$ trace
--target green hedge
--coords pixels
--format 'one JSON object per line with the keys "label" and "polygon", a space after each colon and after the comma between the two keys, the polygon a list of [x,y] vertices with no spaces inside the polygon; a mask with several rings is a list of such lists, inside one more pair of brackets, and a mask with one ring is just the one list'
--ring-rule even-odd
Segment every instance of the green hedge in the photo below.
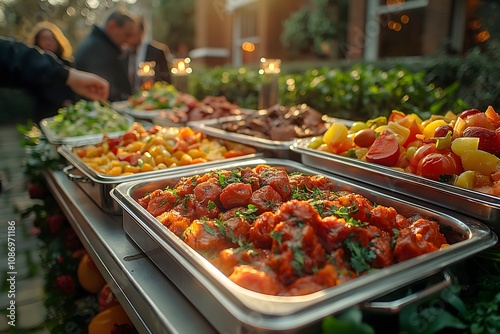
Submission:
{"label": "green hedge", "polygon": [[[487,49],[474,49],[464,56],[442,56],[419,58],[391,58],[368,64],[355,64],[346,61],[284,64],[280,78],[280,100],[282,104],[289,105],[300,103],[306,103],[326,114],[349,119],[366,119],[388,114],[394,109],[406,112],[415,112],[426,118],[431,114],[443,114],[450,110],[456,113],[470,107],[485,110],[489,104],[500,110],[500,44],[490,43]],[[223,95],[229,100],[247,108],[257,108],[258,94],[262,82],[257,69],[251,67],[245,68],[218,67],[210,69],[205,68],[195,69],[190,84],[193,95],[199,98],[209,95]]]}

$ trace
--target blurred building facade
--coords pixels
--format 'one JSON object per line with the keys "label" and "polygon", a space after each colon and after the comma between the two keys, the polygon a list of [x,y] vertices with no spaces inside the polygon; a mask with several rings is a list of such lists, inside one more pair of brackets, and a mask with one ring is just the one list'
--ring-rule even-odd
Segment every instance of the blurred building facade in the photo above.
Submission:
{"label": "blurred building facade", "polygon": [[[401,57],[424,56],[440,53],[464,53],[468,48],[489,38],[488,34],[476,18],[477,7],[481,4],[482,0],[442,0],[438,1],[420,0],[350,0],[349,5],[345,41],[336,45],[339,49],[335,57],[350,59],[362,59],[370,61],[386,57]],[[208,65],[231,64],[235,66],[257,63],[260,57],[289,59],[290,55],[280,41],[284,22],[291,14],[311,2],[307,0],[218,0],[214,1],[196,0],[195,10],[196,14],[195,47],[190,53],[192,60]]]}

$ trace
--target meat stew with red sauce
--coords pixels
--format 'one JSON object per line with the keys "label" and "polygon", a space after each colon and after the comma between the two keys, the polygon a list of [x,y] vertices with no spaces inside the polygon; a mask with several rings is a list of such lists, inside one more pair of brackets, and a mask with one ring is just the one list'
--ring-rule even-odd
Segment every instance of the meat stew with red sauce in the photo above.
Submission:
{"label": "meat stew with red sauce", "polygon": [[261,164],[253,168],[248,167],[230,170],[218,170],[208,173],[181,178],[174,186],[155,190],[137,199],[138,203],[187,244],[205,257],[232,281],[247,289],[268,295],[295,296],[308,294],[341,284],[372,271],[427,253],[436,251],[449,245],[437,222],[419,215],[403,216],[393,208],[375,204],[361,195],[345,191],[335,191],[335,183],[325,176],[299,173],[288,173],[283,169]]}

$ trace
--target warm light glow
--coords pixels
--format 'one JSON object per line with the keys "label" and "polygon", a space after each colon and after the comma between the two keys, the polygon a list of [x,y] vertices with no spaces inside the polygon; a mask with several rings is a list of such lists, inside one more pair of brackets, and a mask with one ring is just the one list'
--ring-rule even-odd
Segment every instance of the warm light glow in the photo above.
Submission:
{"label": "warm light glow", "polygon": [[75,15],[76,11],[74,7],[68,7],[66,11],[66,13],[70,16],[71,16]]}
{"label": "warm light glow", "polygon": [[271,59],[261,58],[260,62],[261,62],[259,73],[262,74],[276,74],[280,73],[280,71],[281,59]]}
{"label": "warm light glow", "polygon": [[137,71],[137,73],[138,77],[149,78],[153,77],[155,74],[155,70],[156,62],[152,61],[150,62],[143,62],[139,63],[139,68]]}
{"label": "warm light glow", "polygon": [[242,45],[242,49],[247,52],[251,52],[255,51],[255,47],[256,48],[254,43],[248,42],[244,42]]}
{"label": "warm light glow", "polygon": [[481,43],[487,41],[490,37],[490,33],[487,31],[483,31],[475,35],[475,41]]}
{"label": "warm light glow", "polygon": [[470,22],[470,25],[471,29],[476,30],[480,28],[481,26],[481,24],[479,20],[474,20]]}
{"label": "warm light glow", "polygon": [[401,23],[406,24],[410,21],[408,20],[410,20],[408,15],[402,15],[401,18]]}
{"label": "warm light glow", "polygon": [[190,64],[191,59],[189,58],[175,58],[177,59],[173,59],[171,73],[175,75],[186,75],[193,72],[192,71],[192,70],[189,64]]}

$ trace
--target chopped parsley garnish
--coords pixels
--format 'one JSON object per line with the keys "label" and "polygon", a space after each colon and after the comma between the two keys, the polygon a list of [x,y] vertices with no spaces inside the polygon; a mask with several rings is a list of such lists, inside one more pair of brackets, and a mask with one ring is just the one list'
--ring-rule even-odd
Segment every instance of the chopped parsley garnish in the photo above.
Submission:
{"label": "chopped parsley garnish", "polygon": [[207,204],[207,209],[210,211],[214,210],[217,206],[216,203],[211,200],[209,200]]}
{"label": "chopped parsley garnish", "polygon": [[197,184],[197,179],[194,177],[193,177],[190,179],[191,183],[192,186],[196,186]]}
{"label": "chopped parsley garnish", "polygon": [[278,244],[281,248],[282,244],[282,240],[283,232],[281,232],[273,230],[269,234],[270,237],[278,242]]}
{"label": "chopped parsley garnish", "polygon": [[223,221],[219,219],[215,219],[214,221],[217,228],[220,234],[225,238],[226,238],[226,236],[225,225]]}
{"label": "chopped parsley garnish", "polygon": [[394,228],[392,230],[394,234],[391,239],[391,248],[394,248],[398,237],[400,232],[398,229]]}
{"label": "chopped parsley garnish", "polygon": [[241,175],[240,173],[235,171],[231,171],[228,177],[225,177],[227,176],[220,172],[219,171],[218,176],[219,183],[222,187],[226,187],[229,184],[236,183],[240,183],[241,181]]}
{"label": "chopped parsley garnish", "polygon": [[301,243],[297,243],[297,244],[291,247],[293,254],[293,259],[291,265],[299,275],[302,274],[303,266],[304,268],[305,258],[305,254],[304,250],[301,249],[302,245]]}
{"label": "chopped parsley garnish", "polygon": [[216,235],[215,234],[215,232],[213,228],[204,222],[202,223],[204,224],[202,224],[205,231],[212,236]]}
{"label": "chopped parsley garnish", "polygon": [[292,189],[292,193],[291,195],[293,199],[302,200],[313,200],[311,199],[317,200],[322,199],[324,194],[322,190],[316,187],[310,190],[307,186],[303,185],[300,187],[294,186]]}
{"label": "chopped parsley garnish", "polygon": [[187,194],[184,198],[182,204],[182,208],[183,210],[187,210],[188,201],[192,200],[192,196],[189,194]]}
{"label": "chopped parsley garnish", "polygon": [[167,200],[165,199],[163,199],[159,205],[159,207],[161,207],[167,203]]}
{"label": "chopped parsley garnish", "polygon": [[366,271],[371,269],[370,262],[376,258],[376,254],[372,249],[363,247],[359,241],[353,241],[348,238],[345,243],[346,247],[347,247],[351,254],[350,262],[352,267],[358,276],[362,272]]}
{"label": "chopped parsley garnish", "polygon": [[351,214],[357,211],[358,209],[356,205],[353,205],[349,207],[342,206],[342,207],[331,206],[327,211],[323,210],[322,217],[329,216],[333,215],[344,219],[348,225],[353,226],[360,227],[367,226],[370,224],[367,222],[363,222],[352,217],[351,218]]}
{"label": "chopped parsley garnish", "polygon": [[245,211],[239,210],[236,211],[234,215],[234,217],[240,217],[246,220],[255,220],[257,217],[258,216],[254,213],[258,211],[258,209],[255,205],[251,204],[248,204],[247,208]]}

